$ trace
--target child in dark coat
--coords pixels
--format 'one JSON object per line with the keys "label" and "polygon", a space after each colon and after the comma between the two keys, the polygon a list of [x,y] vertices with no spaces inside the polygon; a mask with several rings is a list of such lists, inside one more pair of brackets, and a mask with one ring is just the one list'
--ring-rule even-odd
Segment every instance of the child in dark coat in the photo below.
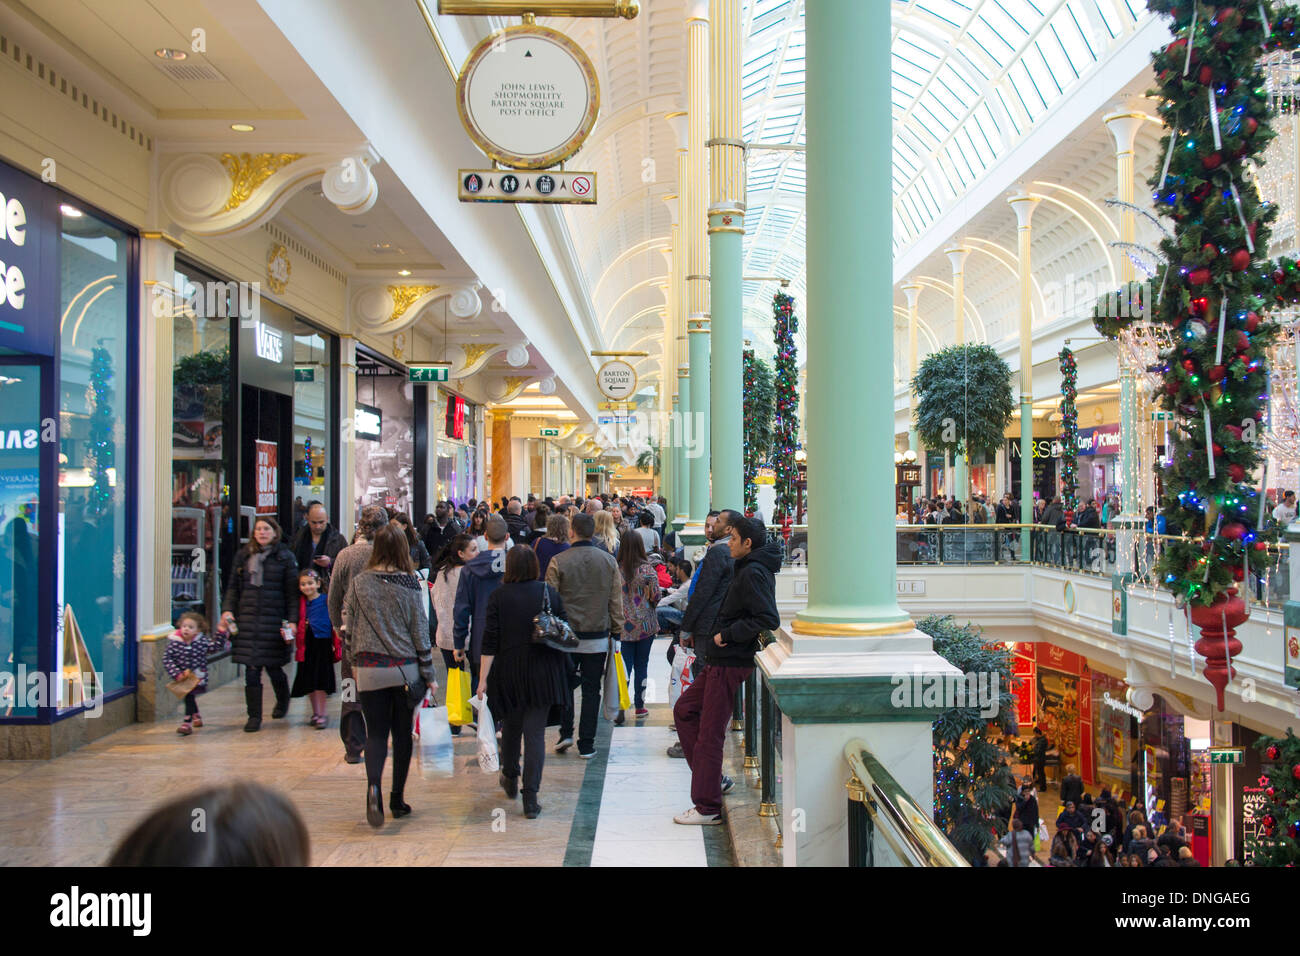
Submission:
{"label": "child in dark coat", "polygon": [[163,667],[174,682],[194,674],[198,679],[198,683],[184,698],[185,715],[177,730],[178,735],[188,736],[203,723],[195,697],[207,690],[208,660],[215,647],[207,634],[208,627],[207,622],[201,614],[193,611],[185,611],[179,616],[177,629],[169,638],[163,657]]}

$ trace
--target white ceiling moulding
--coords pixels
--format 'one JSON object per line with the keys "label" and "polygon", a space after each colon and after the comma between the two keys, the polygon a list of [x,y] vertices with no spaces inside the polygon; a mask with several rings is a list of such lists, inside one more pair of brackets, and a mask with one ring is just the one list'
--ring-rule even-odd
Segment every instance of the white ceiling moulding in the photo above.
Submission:
{"label": "white ceiling moulding", "polygon": [[[405,282],[368,282],[356,283],[350,296],[350,313],[358,330],[371,332],[396,333],[416,325],[434,302],[446,299],[448,314],[462,320],[474,319],[482,312],[482,301],[479,295],[481,284],[476,280],[462,280],[448,284]],[[437,309],[437,326],[441,329],[442,309]]]}
{"label": "white ceiling moulding", "polygon": [[253,230],[268,222],[293,195],[311,183],[320,183],[323,194],[343,212],[357,216],[370,210],[378,199],[378,185],[370,168],[381,160],[372,147],[365,145],[340,153],[297,153],[289,149],[271,152],[185,153],[161,159],[160,192],[164,209],[175,229],[200,236],[227,236]]}

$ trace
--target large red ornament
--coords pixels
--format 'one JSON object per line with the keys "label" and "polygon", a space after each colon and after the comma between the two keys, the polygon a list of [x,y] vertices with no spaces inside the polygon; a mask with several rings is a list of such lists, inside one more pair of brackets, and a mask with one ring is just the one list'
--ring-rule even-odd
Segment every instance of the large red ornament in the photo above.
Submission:
{"label": "large red ornament", "polygon": [[1222,380],[1226,373],[1225,367],[1221,365],[1213,366],[1208,373],[1209,380],[1213,382],[1218,382]]}
{"label": "large red ornament", "polygon": [[1265,752],[1267,759],[1272,760],[1277,760],[1280,755],[1280,749],[1274,744],[1270,744],[1267,748]]}
{"label": "large red ornament", "polygon": [[1220,530],[1220,536],[1225,539],[1233,541],[1240,540],[1244,537],[1246,530],[1245,526],[1238,522],[1226,522]]}
{"label": "large red ornament", "polygon": [[1260,323],[1260,317],[1255,311],[1250,311],[1247,315],[1245,325],[1246,331],[1253,333]]}
{"label": "large red ornament", "polygon": [[[1218,168],[1222,162],[1222,154],[1216,151],[1205,156],[1201,159],[1203,167],[1207,170],[1212,170]],[[1203,70],[1209,69],[1204,67]]]}
{"label": "large red ornament", "polygon": [[1210,269],[1203,267],[1199,267],[1188,272],[1188,281],[1190,285],[1197,286],[1202,285],[1209,281],[1211,277]]}
{"label": "large red ornament", "polygon": [[1221,26],[1231,27],[1235,27],[1239,25],[1241,20],[1240,12],[1234,7],[1226,7],[1221,9],[1216,13],[1215,18]]}
{"label": "large red ornament", "polygon": [[1247,351],[1250,346],[1250,339],[1246,332],[1237,329],[1237,342],[1236,351],[1241,352]]}
{"label": "large red ornament", "polygon": [[1232,270],[1237,272],[1244,271],[1249,267],[1251,260],[1251,254],[1245,249],[1238,249],[1231,255],[1231,266]]}
{"label": "large red ornament", "polygon": [[1242,482],[1245,478],[1245,471],[1243,467],[1237,464],[1229,465],[1229,476],[1233,482]]}
{"label": "large red ornament", "polygon": [[1212,69],[1207,65],[1202,65],[1198,73],[1198,81],[1203,85],[1208,86],[1213,82],[1214,78]]}
{"label": "large red ornament", "polygon": [[1253,117],[1246,117],[1243,126],[1244,131],[1246,136],[1253,136],[1257,130],[1259,125],[1258,121]]}
{"label": "large red ornament", "polygon": [[1229,663],[1229,657],[1237,657],[1241,652],[1243,643],[1235,638],[1235,629],[1248,619],[1249,613],[1243,600],[1237,596],[1237,588],[1230,588],[1217,596],[1209,606],[1196,604],[1191,607],[1190,618],[1204,636],[1195,643],[1195,652],[1205,658],[1206,665],[1202,673],[1216,691],[1218,711],[1224,711],[1224,690],[1236,673]]}

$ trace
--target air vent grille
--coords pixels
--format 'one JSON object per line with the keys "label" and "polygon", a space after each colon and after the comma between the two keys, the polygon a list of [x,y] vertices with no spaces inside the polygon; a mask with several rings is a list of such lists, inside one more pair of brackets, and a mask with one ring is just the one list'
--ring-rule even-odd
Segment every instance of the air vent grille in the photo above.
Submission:
{"label": "air vent grille", "polygon": [[199,63],[164,61],[156,64],[159,69],[172,78],[184,82],[225,82],[226,78],[222,73],[210,65]]}

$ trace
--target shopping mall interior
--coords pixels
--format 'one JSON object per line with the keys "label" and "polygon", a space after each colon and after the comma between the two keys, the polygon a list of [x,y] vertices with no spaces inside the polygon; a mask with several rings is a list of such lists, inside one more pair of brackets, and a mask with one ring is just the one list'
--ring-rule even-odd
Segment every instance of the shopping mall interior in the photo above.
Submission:
{"label": "shopping mall interior", "polygon": [[[1300,562],[1290,563],[1299,481],[1300,9],[1272,0],[1235,6],[1173,0],[0,0],[0,865],[95,868],[141,850],[141,822],[242,785],[306,828],[311,866],[1262,867],[1300,863]],[[580,542],[583,515],[619,506],[606,551],[639,547],[657,582],[639,595],[618,555],[627,633],[644,600],[659,605],[642,635],[595,654],[554,651],[528,611],[524,636],[585,710],[594,689],[605,695],[595,730],[554,702],[510,716],[473,707],[484,625],[458,532],[487,551],[501,510],[513,545]],[[366,597],[342,578],[341,548],[365,547],[352,583],[400,577],[373,509],[407,517],[422,633],[405,634],[417,657],[361,650]],[[739,668],[709,660],[700,587],[723,561],[722,608],[744,605],[758,549],[780,555],[762,579],[775,611]],[[376,676],[430,652],[437,683],[408,739],[396,712],[377,825],[372,802]],[[525,736],[524,804],[512,797],[505,750]],[[546,715],[541,791],[527,763],[536,718]],[[722,738],[722,808],[699,770]],[[582,599],[559,584],[577,640]],[[413,746],[406,796],[391,775]],[[460,575],[440,608],[439,570]]]}

